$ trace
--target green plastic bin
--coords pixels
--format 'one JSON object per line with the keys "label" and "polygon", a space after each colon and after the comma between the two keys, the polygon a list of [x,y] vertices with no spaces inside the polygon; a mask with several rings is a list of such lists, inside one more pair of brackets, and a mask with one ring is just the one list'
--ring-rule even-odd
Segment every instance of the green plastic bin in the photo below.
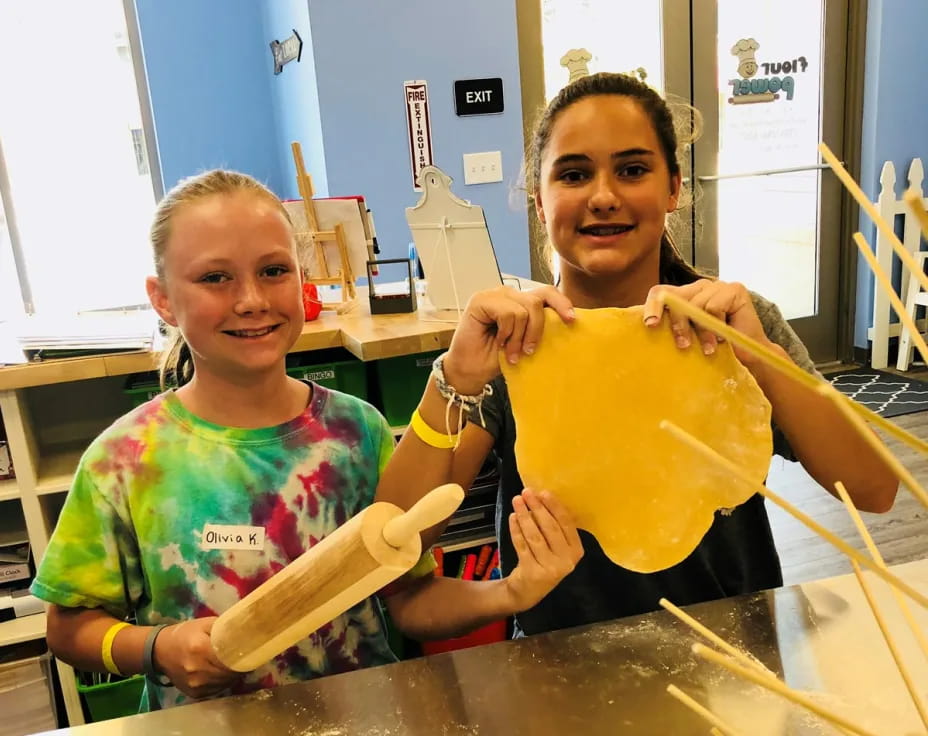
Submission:
{"label": "green plastic bin", "polygon": [[368,399],[367,373],[364,363],[356,359],[317,363],[312,363],[288,365],[287,374],[302,380],[310,380],[322,386],[355,396],[364,400]]}
{"label": "green plastic bin", "polygon": [[432,363],[442,351],[429,352],[383,359],[376,362],[375,367],[385,417],[391,426],[397,427],[407,425],[413,412],[418,405],[430,375]]}
{"label": "green plastic bin", "polygon": [[161,393],[159,378],[157,373],[149,373],[133,374],[128,377],[124,386],[123,392],[129,396],[133,408],[134,408],[150,400]]}
{"label": "green plastic bin", "polygon": [[117,681],[92,685],[82,684],[80,676],[76,674],[77,690],[86,705],[88,713],[92,722],[97,722],[109,719],[133,715],[139,712],[145,679],[141,674]]}

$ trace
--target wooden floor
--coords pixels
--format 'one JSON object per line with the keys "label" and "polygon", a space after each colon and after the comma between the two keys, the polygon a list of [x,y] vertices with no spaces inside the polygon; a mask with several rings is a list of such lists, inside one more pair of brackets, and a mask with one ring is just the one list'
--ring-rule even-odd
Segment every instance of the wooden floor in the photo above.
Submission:
{"label": "wooden floor", "polygon": [[[847,557],[769,501],[768,510],[782,564],[785,585],[852,572]],[[903,486],[899,491],[894,508],[886,514],[861,514],[888,565],[928,557],[928,510]],[[767,485],[853,546],[863,550],[864,545],[842,503],[830,495],[810,477],[798,463],[790,463],[777,456],[773,459]],[[895,440],[884,438],[885,443],[922,485],[928,486],[928,458]],[[928,411],[894,417],[894,422],[918,437],[928,439]],[[928,370],[910,371],[901,375],[928,381]]]}

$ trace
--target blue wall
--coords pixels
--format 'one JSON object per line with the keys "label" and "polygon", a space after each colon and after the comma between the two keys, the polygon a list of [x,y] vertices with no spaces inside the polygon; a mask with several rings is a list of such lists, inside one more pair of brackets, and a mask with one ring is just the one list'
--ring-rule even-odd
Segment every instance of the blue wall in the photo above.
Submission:
{"label": "blue wall", "polygon": [[179,179],[208,168],[227,167],[244,171],[267,183],[277,193],[287,192],[278,145],[279,138],[268,77],[272,75],[272,64],[261,6],[252,0],[135,0],[150,93],[163,180],[167,190]]}
{"label": "blue wall", "polygon": [[[298,197],[289,142],[299,140],[318,195],[364,194],[374,213],[383,257],[404,257],[411,239],[404,212],[420,196],[412,189],[402,84],[409,79],[425,79],[429,84],[435,163],[452,176],[456,194],[483,207],[502,270],[528,276],[529,270],[527,209],[513,190],[522,160],[522,125],[515,2],[495,0],[406,0],[398,4],[371,0],[136,0],[164,182],[166,186],[202,169],[225,165],[257,176],[284,198]],[[457,118],[453,108],[453,82],[457,79],[491,77],[503,78],[506,109],[502,115]],[[501,150],[504,182],[464,187],[462,153]],[[302,62],[288,64],[281,75],[273,76],[269,41],[288,37],[295,27],[304,41]]]}
{"label": "blue wall", "polygon": [[[912,158],[919,156],[928,164],[928,76],[924,71],[925,41],[928,36],[928,3],[893,0],[869,0],[861,160],[861,187],[873,202],[878,197],[880,172],[885,161],[893,161],[897,174],[897,195],[902,193],[908,168]],[[858,263],[858,282],[854,342],[857,347],[868,347],[867,330],[872,324],[873,294],[873,278],[862,258]],[[860,228],[870,243],[875,243],[875,227],[866,214],[861,213]]]}
{"label": "blue wall", "polygon": [[[374,214],[383,257],[405,257],[411,238],[403,209],[416,203],[419,195],[412,187],[402,82],[422,78],[428,83],[433,142],[434,162],[454,179],[454,193],[483,207],[501,268],[517,275],[529,275],[527,208],[510,206],[510,194],[522,160],[522,125],[515,2],[495,0],[404,0],[400,2],[373,2],[369,0],[308,0],[313,33],[314,51],[329,187],[331,195],[364,194]],[[499,115],[458,118],[454,113],[453,83],[456,79],[503,77],[505,112]],[[504,182],[464,186],[462,153],[501,150]]]}
{"label": "blue wall", "polygon": [[282,198],[300,198],[295,179],[295,168],[291,147],[293,141],[300,141],[306,170],[311,174],[316,196],[327,196],[328,190],[325,154],[314,60],[314,45],[310,22],[308,0],[267,0],[263,3],[264,35],[267,44],[274,39],[281,41],[291,35],[295,28],[304,43],[300,62],[293,61],[287,64],[280,75],[273,75],[268,55],[268,80],[276,129],[275,142],[279,166],[284,178],[283,188],[277,192]]}
{"label": "blue wall", "polygon": [[[405,79],[424,79],[429,83],[435,163],[454,177],[456,193],[484,207],[502,270],[528,275],[527,210],[512,192],[523,154],[515,3],[496,0],[405,0],[400,4],[367,0],[136,0],[139,23],[165,187],[201,169],[224,166],[240,169],[268,183],[282,197],[296,197],[289,141],[300,140],[319,195],[364,193],[374,211],[385,258],[403,256],[410,238],[403,211],[419,198],[411,187],[402,88]],[[877,196],[879,172],[884,160],[892,160],[903,173],[914,155],[928,159],[928,142],[918,133],[928,127],[928,75],[912,60],[921,58],[928,31],[928,3],[869,0],[860,185],[873,200]],[[454,79],[502,76],[507,107],[503,115],[457,118],[453,111],[452,86]],[[461,157],[463,152],[502,150],[504,182],[464,187]],[[273,77],[268,42],[288,36],[295,27],[304,39],[303,60]],[[874,288],[865,263],[859,270],[854,345],[866,347]],[[873,241],[874,227],[863,214],[860,229]]]}

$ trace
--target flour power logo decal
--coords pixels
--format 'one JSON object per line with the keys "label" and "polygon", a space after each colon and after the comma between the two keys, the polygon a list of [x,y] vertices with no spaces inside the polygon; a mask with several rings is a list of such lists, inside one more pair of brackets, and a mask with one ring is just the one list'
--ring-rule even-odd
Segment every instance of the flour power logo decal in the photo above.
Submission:
{"label": "flour power logo decal", "polygon": [[[793,74],[806,72],[808,62],[804,56],[776,63],[757,63],[756,52],[761,46],[754,38],[740,39],[731,49],[731,54],[739,58],[737,70],[741,78],[729,80],[733,95],[728,101],[732,104],[741,104],[771,102],[780,99],[783,94],[788,102],[794,96],[796,81]],[[763,67],[763,76],[756,76]]]}

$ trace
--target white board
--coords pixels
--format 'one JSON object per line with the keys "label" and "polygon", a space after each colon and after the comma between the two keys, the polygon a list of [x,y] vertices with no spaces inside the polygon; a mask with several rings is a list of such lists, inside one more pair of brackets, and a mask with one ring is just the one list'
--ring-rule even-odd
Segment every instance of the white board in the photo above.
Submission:
{"label": "white board", "polygon": [[477,291],[502,286],[502,279],[482,208],[458,197],[451,192],[451,178],[435,166],[427,166],[422,170],[419,182],[423,189],[422,197],[414,207],[406,208],[406,216],[427,283],[427,294],[433,306],[441,310],[462,310],[471,296]]}

